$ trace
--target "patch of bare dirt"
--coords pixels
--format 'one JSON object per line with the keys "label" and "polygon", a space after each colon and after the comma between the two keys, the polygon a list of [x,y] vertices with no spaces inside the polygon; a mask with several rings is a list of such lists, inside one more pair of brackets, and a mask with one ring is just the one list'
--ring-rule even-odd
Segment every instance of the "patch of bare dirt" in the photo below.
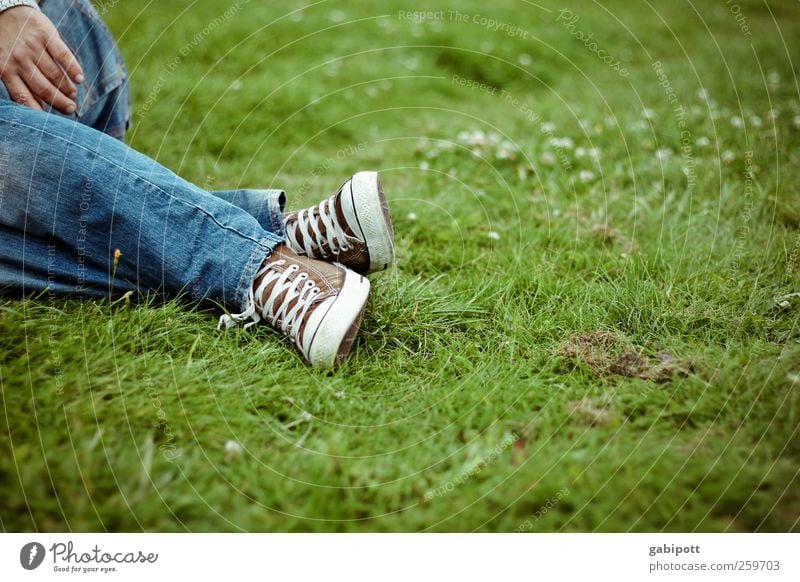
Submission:
{"label": "patch of bare dirt", "polygon": [[641,379],[658,383],[666,382],[676,375],[685,376],[692,372],[691,365],[665,352],[661,352],[655,357],[645,355],[642,348],[631,343],[621,335],[610,331],[597,330],[590,332],[573,335],[556,354],[572,365],[582,362],[598,377],[607,378],[618,376]]}

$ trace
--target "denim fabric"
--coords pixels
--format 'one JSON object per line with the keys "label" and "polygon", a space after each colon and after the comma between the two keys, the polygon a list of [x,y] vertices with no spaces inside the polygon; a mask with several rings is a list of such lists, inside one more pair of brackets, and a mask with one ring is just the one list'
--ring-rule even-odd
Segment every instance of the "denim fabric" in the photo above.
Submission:
{"label": "denim fabric", "polygon": [[[53,22],[62,38],[76,56],[85,73],[85,82],[77,85],[78,93],[76,99],[77,111],[69,116],[46,106],[47,111],[78,121],[122,140],[129,125],[131,113],[128,77],[124,62],[112,36],[96,10],[88,0],[44,0],[40,4],[40,9]],[[0,81],[0,99],[8,100],[9,96],[5,85]]]}
{"label": "denim fabric", "polygon": [[[283,222],[284,191],[244,189],[210,193],[182,179],[156,162],[124,145],[121,141],[131,115],[126,70],[112,37],[88,0],[44,0],[40,8],[55,23],[61,35],[77,55],[87,81],[79,86],[78,111],[72,115],[38,112],[9,101],[5,87],[0,82],[0,289],[23,293],[46,290],[102,297],[127,291],[181,293],[222,303],[232,309],[243,312],[256,270],[273,248],[284,241]],[[123,253],[115,274],[113,263],[115,249]]]}
{"label": "denim fabric", "polygon": [[[107,297],[113,284],[114,293],[132,290],[178,294],[221,302],[235,310],[245,310],[255,272],[273,248],[284,241],[282,218],[285,196],[281,190],[239,190],[210,193],[184,180],[156,162],[106,134],[60,116],[36,111],[9,101],[0,101],[0,287],[24,292],[45,290]],[[117,248],[123,253],[114,276],[113,257]]]}

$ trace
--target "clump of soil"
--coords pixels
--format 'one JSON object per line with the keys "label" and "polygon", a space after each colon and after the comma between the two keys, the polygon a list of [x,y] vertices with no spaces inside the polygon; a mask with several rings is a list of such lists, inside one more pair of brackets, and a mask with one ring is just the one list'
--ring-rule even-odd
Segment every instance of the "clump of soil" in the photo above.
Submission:
{"label": "clump of soil", "polygon": [[574,366],[579,362],[583,362],[596,376],[603,378],[618,376],[641,379],[658,383],[666,382],[676,375],[686,375],[692,371],[690,365],[664,352],[659,353],[657,357],[645,356],[642,348],[629,342],[622,335],[609,331],[598,330],[572,336],[568,341],[556,354]]}

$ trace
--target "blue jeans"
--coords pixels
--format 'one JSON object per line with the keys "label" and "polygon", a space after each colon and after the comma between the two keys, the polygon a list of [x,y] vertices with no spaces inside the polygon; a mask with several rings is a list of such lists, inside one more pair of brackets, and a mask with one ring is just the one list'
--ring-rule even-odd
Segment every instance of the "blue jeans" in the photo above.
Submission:
{"label": "blue jeans", "polygon": [[[208,192],[184,180],[146,156],[130,148],[121,141],[130,116],[126,70],[109,32],[88,0],[45,0],[41,6],[77,56],[87,80],[79,89],[78,110],[74,115],[35,111],[10,101],[4,86],[0,82],[0,289],[24,293],[46,290],[100,297],[131,291],[162,293],[216,301],[236,311],[245,311],[255,273],[274,247],[284,242],[283,217],[285,194],[282,190],[242,190]],[[117,249],[122,253],[115,268],[114,254]]]}

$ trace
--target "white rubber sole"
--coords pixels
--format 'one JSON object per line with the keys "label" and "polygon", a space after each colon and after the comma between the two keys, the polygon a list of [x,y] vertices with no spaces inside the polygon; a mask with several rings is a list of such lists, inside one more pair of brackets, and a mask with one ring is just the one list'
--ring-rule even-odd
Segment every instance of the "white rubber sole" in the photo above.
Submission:
{"label": "white rubber sole", "polygon": [[308,361],[316,368],[332,368],[347,355],[360,325],[370,289],[369,281],[361,275],[350,270],[346,270],[344,284],[338,295],[323,316],[318,328],[315,332],[308,350]]}
{"label": "white rubber sole", "polygon": [[360,228],[369,253],[370,261],[369,273],[386,269],[394,260],[394,245],[391,225],[387,220],[383,207],[386,203],[385,197],[381,189],[377,171],[363,171],[355,174],[351,179],[351,202],[355,212],[356,223]]}

